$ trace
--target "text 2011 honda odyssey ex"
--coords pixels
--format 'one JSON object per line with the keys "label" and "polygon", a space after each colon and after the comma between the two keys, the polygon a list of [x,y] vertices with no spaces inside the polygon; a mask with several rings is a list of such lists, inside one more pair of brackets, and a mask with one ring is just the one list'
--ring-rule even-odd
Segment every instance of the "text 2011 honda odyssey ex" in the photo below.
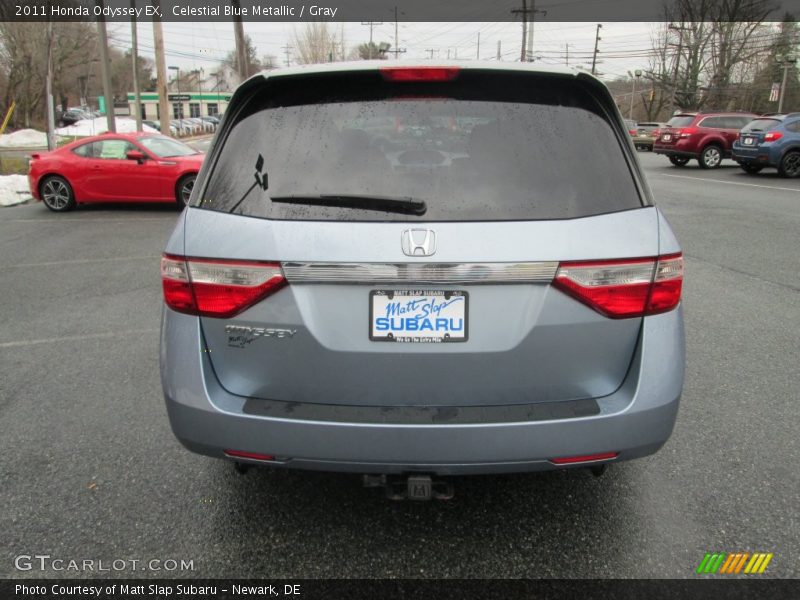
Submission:
{"label": "text 2011 honda odyssey ex", "polygon": [[594,77],[574,71],[479,63],[402,66],[362,62],[275,71],[252,77],[235,92],[186,208],[166,248],[161,267],[165,304],[161,342],[161,374],[171,425],[180,442],[193,451],[246,463],[388,475],[436,475],[522,471],[599,465],[652,454],[669,439],[676,417],[684,374],[684,338],[680,300],[684,262],[676,238],[654,203],[622,120],[607,89]]}

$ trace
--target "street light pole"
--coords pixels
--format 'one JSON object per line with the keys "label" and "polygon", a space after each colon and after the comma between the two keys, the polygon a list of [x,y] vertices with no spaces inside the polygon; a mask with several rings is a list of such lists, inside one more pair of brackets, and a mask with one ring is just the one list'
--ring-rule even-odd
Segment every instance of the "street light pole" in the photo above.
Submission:
{"label": "street light pole", "polygon": [[630,105],[629,114],[629,119],[632,120],[632,116],[634,104],[635,92],[636,86],[636,82],[642,74],[642,70],[635,70],[633,80],[632,88]]}

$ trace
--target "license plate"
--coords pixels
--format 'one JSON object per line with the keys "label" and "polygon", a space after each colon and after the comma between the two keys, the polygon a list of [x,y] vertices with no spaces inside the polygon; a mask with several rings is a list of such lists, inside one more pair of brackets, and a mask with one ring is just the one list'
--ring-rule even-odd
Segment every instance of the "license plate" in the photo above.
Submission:
{"label": "license plate", "polygon": [[370,294],[370,340],[415,343],[467,342],[468,293],[463,291],[423,290],[372,290]]}
{"label": "license plate", "polygon": [[754,141],[754,138],[748,138],[750,137],[746,138],[742,138],[744,139],[742,140],[744,145],[753,145]]}
{"label": "license plate", "polygon": [[662,136],[662,141],[666,142],[670,142],[672,138],[671,134],[666,134]]}

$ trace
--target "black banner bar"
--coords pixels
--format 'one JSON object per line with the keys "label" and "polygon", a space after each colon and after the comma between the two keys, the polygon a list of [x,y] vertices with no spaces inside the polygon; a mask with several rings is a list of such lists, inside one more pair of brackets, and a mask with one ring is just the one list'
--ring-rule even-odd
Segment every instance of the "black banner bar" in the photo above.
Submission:
{"label": "black banner bar", "polygon": [[274,598],[304,600],[331,600],[342,598],[349,600],[403,600],[408,599],[465,600],[478,599],[497,600],[576,598],[583,600],[644,600],[703,599],[748,600],[756,598],[779,600],[797,597],[798,581],[762,579],[758,576],[683,580],[369,580],[306,580],[302,579],[240,580],[166,580],[155,581],[128,579],[0,580],[0,597],[4,600],[77,600],[90,599],[113,600],[233,600]]}
{"label": "black banner bar", "polygon": [[[111,22],[129,22],[131,18],[146,22],[159,17],[163,20],[177,22],[222,21],[230,22],[236,15],[246,22],[300,22],[315,21],[348,22],[398,20],[408,22],[488,22],[517,20],[522,0],[240,0],[238,9],[228,0],[134,0],[46,0],[1,0],[0,21],[94,21],[101,17]],[[631,22],[668,20],[667,10],[675,11],[681,2],[685,4],[688,0],[539,0],[536,4],[538,19],[550,22]],[[726,13],[724,21],[754,21],[752,11],[767,13],[766,21],[781,21],[786,13],[798,13],[798,0],[754,0],[743,3],[742,15],[732,18]]]}

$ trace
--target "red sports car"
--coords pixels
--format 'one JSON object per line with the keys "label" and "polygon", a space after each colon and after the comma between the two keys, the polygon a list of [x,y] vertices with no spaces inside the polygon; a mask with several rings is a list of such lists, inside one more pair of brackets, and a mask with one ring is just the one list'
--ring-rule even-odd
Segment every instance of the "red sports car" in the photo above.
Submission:
{"label": "red sports car", "polygon": [[98,136],[88,137],[46,153],[32,155],[28,176],[32,195],[37,199],[41,199],[50,210],[61,212],[70,210],[80,203],[141,201],[146,202],[176,202],[182,206],[188,201],[204,155],[185,144],[165,136],[145,133],[117,134],[108,133]]}

